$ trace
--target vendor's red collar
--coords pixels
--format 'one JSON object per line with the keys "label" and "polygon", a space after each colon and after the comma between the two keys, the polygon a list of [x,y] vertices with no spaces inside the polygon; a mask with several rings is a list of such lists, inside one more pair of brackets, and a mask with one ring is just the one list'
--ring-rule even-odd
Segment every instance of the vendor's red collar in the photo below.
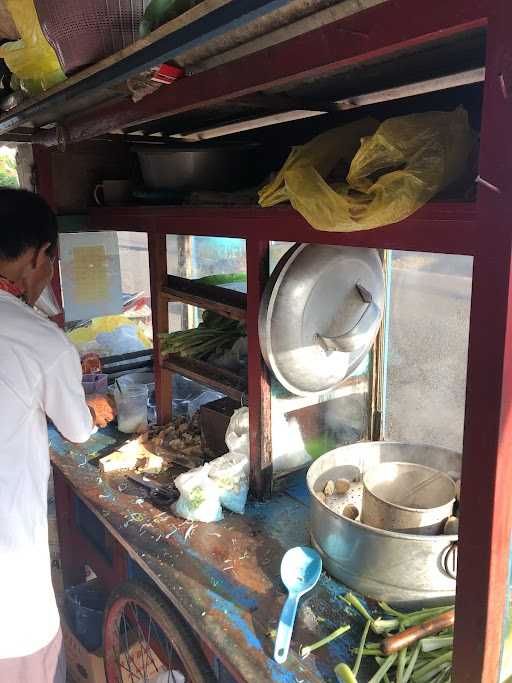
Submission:
{"label": "vendor's red collar", "polygon": [[0,276],[0,291],[5,291],[13,295],[18,298],[22,298],[24,293],[23,290],[14,283],[6,278]]}

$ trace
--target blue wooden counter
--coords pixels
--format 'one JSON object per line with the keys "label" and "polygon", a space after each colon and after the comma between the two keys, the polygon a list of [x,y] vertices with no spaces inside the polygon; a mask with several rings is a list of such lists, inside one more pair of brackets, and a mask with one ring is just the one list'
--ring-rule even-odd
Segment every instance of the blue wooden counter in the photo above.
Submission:
{"label": "blue wooden counter", "polygon": [[[113,450],[119,436],[113,432],[101,432],[83,447],[67,444],[52,430],[50,437],[55,472],[59,528],[64,554],[72,554],[85,541],[90,555],[101,546],[103,532],[120,544],[139,573],[144,573],[172,602],[197,634],[240,680],[255,682],[297,683],[335,681],[334,666],[342,660],[351,664],[354,658],[352,648],[358,644],[363,626],[362,619],[339,598],[347,589],[323,573],[317,587],[301,601],[289,658],[285,665],[279,665],[272,660],[273,634],[285,596],[279,573],[282,555],[288,548],[308,543],[308,499],[304,480],[265,503],[249,502],[244,517],[227,512],[223,521],[211,524],[191,523],[153,506],[145,497],[142,489],[119,474],[101,477],[98,468],[87,462],[94,452],[106,453]],[[348,634],[304,659],[298,656],[299,646],[309,644],[328,634],[343,623],[352,627]],[[78,507],[86,511],[79,526],[81,539],[71,528],[70,511],[58,497],[65,497],[62,481],[78,500]],[[105,551],[105,571],[113,563]],[[368,672],[361,670],[359,681],[368,680]]]}

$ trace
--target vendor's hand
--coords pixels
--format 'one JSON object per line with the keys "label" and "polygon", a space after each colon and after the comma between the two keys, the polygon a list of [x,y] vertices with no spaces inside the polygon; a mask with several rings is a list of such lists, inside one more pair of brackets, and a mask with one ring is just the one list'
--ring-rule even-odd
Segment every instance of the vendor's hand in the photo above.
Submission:
{"label": "vendor's hand", "polygon": [[95,394],[87,397],[86,402],[91,412],[95,424],[99,427],[104,427],[115,418],[116,414],[114,401],[105,395]]}

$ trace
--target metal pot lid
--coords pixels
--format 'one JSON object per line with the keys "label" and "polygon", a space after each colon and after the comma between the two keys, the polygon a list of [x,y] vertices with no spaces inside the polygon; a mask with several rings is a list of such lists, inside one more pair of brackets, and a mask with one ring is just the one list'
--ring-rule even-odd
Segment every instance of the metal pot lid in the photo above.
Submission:
{"label": "metal pot lid", "polygon": [[311,244],[295,244],[280,260],[267,284],[262,298],[259,315],[259,332],[261,349],[266,362],[282,385],[296,395],[305,396],[323,393],[337,386],[354,371],[371,347],[380,326],[385,296],[382,265],[377,250],[371,249]]}

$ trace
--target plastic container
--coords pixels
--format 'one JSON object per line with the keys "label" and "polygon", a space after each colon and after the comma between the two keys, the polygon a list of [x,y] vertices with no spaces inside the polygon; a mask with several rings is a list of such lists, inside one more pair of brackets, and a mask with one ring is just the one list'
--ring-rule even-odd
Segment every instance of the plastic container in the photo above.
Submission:
{"label": "plastic container", "polygon": [[138,37],[138,28],[143,16],[144,8],[144,0],[68,0],[65,4],[60,0],[34,0],[43,33],[56,52],[60,64],[65,73],[69,74],[89,64],[95,63],[108,56],[132,44]]}
{"label": "plastic container", "polygon": [[95,580],[71,587],[65,591],[64,608],[67,623],[74,634],[89,651],[96,651],[102,645],[102,631],[105,606],[109,595],[98,581]]}
{"label": "plastic container", "polygon": [[129,383],[121,384],[118,382],[114,391],[117,410],[118,430],[124,433],[134,433],[141,427],[147,426],[148,422],[148,413],[147,409],[148,399],[148,386],[145,384],[135,384]]}

